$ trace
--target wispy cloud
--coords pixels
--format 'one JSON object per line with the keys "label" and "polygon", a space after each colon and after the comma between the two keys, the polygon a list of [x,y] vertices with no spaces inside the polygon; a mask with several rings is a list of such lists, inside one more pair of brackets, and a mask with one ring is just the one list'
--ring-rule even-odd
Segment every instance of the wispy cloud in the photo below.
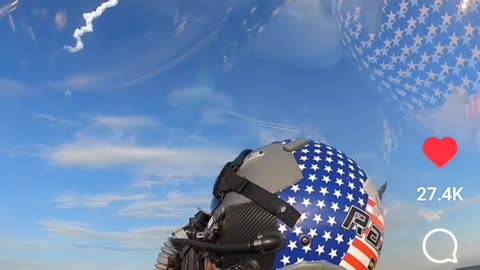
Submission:
{"label": "wispy cloud", "polygon": [[439,220],[443,217],[445,211],[427,209],[423,207],[419,204],[415,204],[410,202],[402,202],[398,201],[385,206],[385,218],[388,223],[390,228],[395,229],[402,228],[412,225],[427,221],[428,222]]}
{"label": "wispy cloud", "polygon": [[69,91],[70,93],[74,91],[80,91],[94,89],[98,87],[108,78],[101,74],[100,75],[88,74],[80,74],[72,75],[61,80],[52,81],[46,82],[46,87],[54,90],[65,91]]}
{"label": "wispy cloud", "polygon": [[87,208],[103,208],[119,202],[126,202],[137,201],[142,200],[148,198],[149,194],[124,195],[109,193],[110,194],[92,195],[88,195],[84,194],[82,195],[69,192],[70,193],[65,193],[58,196],[52,201],[60,208],[78,208],[82,207]]}
{"label": "wispy cloud", "polygon": [[456,203],[454,206],[433,209],[424,207],[421,203],[415,203],[404,201],[398,201],[385,205],[386,220],[392,228],[400,228],[404,230],[406,226],[418,224],[420,222],[432,222],[444,219],[448,215],[455,213],[469,207],[480,205],[480,195],[477,195]]}
{"label": "wispy cloud", "polygon": [[102,194],[77,194],[70,192],[61,194],[51,201],[59,208],[67,208],[71,209],[78,208],[103,208],[120,204],[120,206],[116,212],[117,216],[121,217],[147,219],[155,219],[159,218],[164,219],[187,218],[194,213],[196,208],[208,208],[211,197],[210,190],[202,192],[196,191],[192,193],[188,192],[184,192],[172,191],[160,197],[162,198],[156,198],[151,194],[144,193],[140,194],[133,194],[129,195],[112,193]]}
{"label": "wispy cloud", "polygon": [[159,123],[154,119],[150,117],[142,116],[97,116],[93,118],[93,125],[106,127],[113,130],[120,130],[136,128],[153,127],[157,126]]}
{"label": "wispy cloud", "polygon": [[0,78],[0,95],[3,96],[19,96],[30,93],[31,88],[27,85],[21,82],[10,79],[4,78]]}
{"label": "wispy cloud", "polygon": [[107,245],[97,244],[97,245],[85,243],[80,244],[78,243],[74,243],[71,245],[73,248],[80,249],[93,250],[104,251],[125,252],[136,252],[145,250],[146,251],[151,251],[156,249],[153,247],[133,247],[125,246],[111,245]]}
{"label": "wispy cloud", "polygon": [[254,127],[255,132],[258,132],[258,139],[260,144],[267,144],[272,142],[281,140],[289,138],[299,137],[303,137],[308,139],[312,139],[321,140],[326,142],[325,138],[323,137],[317,129],[312,128],[308,126],[301,126],[285,124],[276,122],[268,121],[263,120],[232,111],[222,111],[224,117],[231,119],[237,119],[249,124]]}
{"label": "wispy cloud", "polygon": [[[215,142],[215,153],[212,155],[212,145],[207,141],[192,137],[195,133],[172,130],[152,118],[141,116],[85,116],[79,130],[75,130],[73,139],[69,142],[44,148],[34,156],[45,159],[55,166],[100,169],[119,167],[128,170],[134,174],[137,187],[150,187],[162,184],[174,183],[207,177],[212,177],[217,174],[225,162],[235,157],[238,151],[229,145],[222,146],[221,142]],[[142,128],[155,127],[155,133],[162,133],[162,141],[166,144],[145,145],[137,141],[136,134]],[[50,115],[41,115],[42,119],[53,122],[56,118]]]}
{"label": "wispy cloud", "polygon": [[62,127],[77,128],[73,130],[76,138],[90,139],[94,141],[98,141],[116,138],[126,139],[134,137],[135,133],[144,128],[159,127],[160,123],[156,119],[145,116],[133,116],[93,115],[84,115],[76,120],[62,118],[48,113],[36,113],[31,117],[34,119],[46,123],[52,127]]}
{"label": "wispy cloud", "polygon": [[393,152],[397,150],[398,146],[398,138],[395,131],[388,121],[385,117],[382,117],[383,129],[383,143],[384,155],[384,159],[387,164],[388,165],[390,161],[390,157]]}
{"label": "wispy cloud", "polygon": [[35,240],[31,239],[27,241],[25,240],[2,240],[4,239],[0,240],[0,248],[10,248],[8,249],[17,248],[23,248],[21,249],[30,248],[39,248],[43,249],[48,248],[55,248],[57,245],[49,241],[43,241]]}
{"label": "wispy cloud", "polygon": [[417,121],[422,129],[431,136],[433,131],[434,135],[443,136],[455,136],[457,140],[461,141],[466,145],[472,145],[477,146],[468,148],[476,150],[480,149],[480,118],[478,115],[469,120],[466,114],[467,101],[456,93],[452,93],[447,96],[444,104],[435,110],[417,113],[411,113],[410,116]]}
{"label": "wispy cloud", "polygon": [[231,159],[234,155],[231,150],[219,148],[215,149],[215,154],[205,159],[205,154],[210,152],[211,148],[207,147],[180,147],[176,148],[166,147],[152,147],[132,145],[117,145],[105,143],[101,143],[91,144],[91,142],[76,142],[54,147],[50,150],[45,152],[43,156],[56,165],[63,166],[69,166],[89,168],[102,168],[125,165],[137,166],[141,165],[146,170],[165,170],[165,172],[177,172],[181,173],[187,171],[193,174],[202,176],[209,175],[213,170],[217,171],[224,162]]}
{"label": "wispy cloud", "polygon": [[428,221],[440,220],[442,217],[444,213],[442,210],[435,210],[421,209],[417,212],[419,216]]}
{"label": "wispy cloud", "polygon": [[32,40],[35,41],[37,40],[37,37],[34,30],[32,26],[28,26],[27,29],[28,32]]}
{"label": "wispy cloud", "polygon": [[125,231],[103,231],[95,230],[88,226],[87,224],[75,222],[69,222],[50,220],[51,221],[41,222],[40,224],[43,230],[53,235],[64,237],[76,244],[87,244],[92,246],[105,245],[105,243],[110,243],[109,245],[132,248],[143,250],[158,250],[158,245],[172,232],[172,227],[152,227],[136,229]]}
{"label": "wispy cloud", "polygon": [[236,126],[242,125],[247,126],[252,133],[256,135],[260,144],[266,144],[287,138],[300,137],[320,139],[324,139],[318,130],[308,125],[292,125],[284,123],[269,121],[244,114],[234,110],[233,101],[231,97],[215,90],[209,87],[193,87],[195,88],[179,89],[174,91],[169,95],[170,100],[174,106],[179,106],[195,104],[200,104],[200,118],[199,123],[209,126],[227,125]]}
{"label": "wispy cloud", "polygon": [[10,158],[21,158],[26,157],[30,158],[33,156],[31,155],[36,156],[36,153],[40,153],[48,149],[47,145],[40,144],[37,144],[29,146],[19,145],[0,145],[0,154],[6,156]]}
{"label": "wispy cloud", "polygon": [[215,126],[228,124],[232,124],[232,120],[241,120],[237,122],[251,127],[257,135],[261,144],[269,143],[277,140],[306,134],[307,129],[301,126],[291,125],[262,120],[233,110],[233,101],[231,97],[225,94],[207,86],[197,87],[175,90],[170,93],[169,98],[172,104],[177,107],[186,105],[187,106],[197,105],[200,110],[200,119],[198,123],[209,126]]}
{"label": "wispy cloud", "polygon": [[95,116],[88,119],[88,127],[78,133],[78,135],[84,133],[93,132],[97,131],[108,130],[109,133],[116,138],[119,138],[123,141],[130,139],[131,140],[135,138],[137,134],[141,132],[144,128],[161,128],[160,123],[155,119],[150,117],[142,116],[121,116],[103,115]]}
{"label": "wispy cloud", "polygon": [[288,131],[297,132],[301,131],[301,128],[296,126],[282,124],[271,122],[265,121],[251,117],[248,116],[237,112],[229,111],[224,111],[225,114],[232,117],[240,119],[257,126],[266,128],[271,129],[276,129],[284,131]]}
{"label": "wispy cloud", "polygon": [[123,217],[138,218],[186,218],[194,213],[197,207],[205,208],[209,205],[211,197],[209,192],[201,193],[189,193],[171,192],[165,196],[160,200],[144,200],[136,201],[119,210],[118,214]]}
{"label": "wispy cloud", "polygon": [[63,119],[47,113],[34,113],[32,117],[33,119],[41,121],[47,123],[49,126],[54,127],[75,127],[79,125],[79,123],[75,121]]}
{"label": "wispy cloud", "polygon": [[10,14],[8,15],[9,19],[9,23],[10,27],[14,33],[15,31],[16,33],[16,25],[12,15]]}
{"label": "wispy cloud", "polygon": [[[63,269],[65,268],[56,267],[54,268],[53,269],[51,265],[47,265],[34,263],[23,262],[13,261],[0,261],[0,268],[2,269],[17,270],[57,270]],[[76,270],[79,270],[79,268],[76,268]]]}
{"label": "wispy cloud", "polygon": [[189,174],[178,174],[168,173],[160,176],[156,175],[151,175],[143,176],[148,179],[141,178],[134,181],[131,185],[134,188],[147,189],[151,189],[158,186],[162,186],[169,185],[173,184],[190,183],[194,180],[194,176]]}

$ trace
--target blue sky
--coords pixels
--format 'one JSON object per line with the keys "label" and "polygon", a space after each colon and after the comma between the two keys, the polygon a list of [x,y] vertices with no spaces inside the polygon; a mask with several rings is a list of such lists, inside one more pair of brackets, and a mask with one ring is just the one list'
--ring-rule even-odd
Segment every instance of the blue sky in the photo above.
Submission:
{"label": "blue sky", "polygon": [[[448,266],[437,267],[426,260],[421,252],[421,240],[428,231],[437,227],[445,227],[455,233],[459,242],[459,260],[461,264],[475,263],[476,230],[479,192],[474,161],[478,159],[478,147],[471,136],[473,123],[449,117],[458,116],[462,108],[447,105],[438,109],[446,113],[436,115],[438,121],[414,122],[365,79],[344,55],[334,22],[316,1],[289,5],[265,26],[264,35],[258,37],[255,48],[245,49],[230,72],[222,73],[216,67],[219,50],[224,44],[213,43],[201,49],[223,13],[203,14],[185,10],[183,16],[194,22],[177,37],[172,32],[171,21],[178,5],[160,6],[154,1],[147,1],[142,6],[123,2],[107,11],[95,23],[95,32],[84,35],[84,49],[73,54],[61,48],[65,45],[74,45],[72,31],[84,24],[81,14],[95,9],[99,1],[65,4],[20,3],[17,9],[6,15],[0,14],[0,31],[2,38],[0,89],[0,165],[0,266],[9,270],[104,269],[125,270],[151,268],[165,236],[175,226],[183,225],[197,207],[208,208],[213,179],[225,163],[245,148],[255,148],[263,144],[289,137],[307,137],[326,142],[347,153],[359,163],[378,186],[388,180],[388,191],[385,197],[386,219],[386,240],[379,269],[404,270],[403,261],[410,261],[412,269],[452,269]],[[423,156],[421,149],[424,140],[431,135],[455,137],[459,143],[459,153],[453,161],[440,171]],[[464,202],[416,202],[418,186],[464,187]],[[290,36],[285,29],[297,29],[295,43]],[[448,250],[432,248],[432,254],[448,254]],[[187,56],[187,60],[181,62],[174,60]]]}

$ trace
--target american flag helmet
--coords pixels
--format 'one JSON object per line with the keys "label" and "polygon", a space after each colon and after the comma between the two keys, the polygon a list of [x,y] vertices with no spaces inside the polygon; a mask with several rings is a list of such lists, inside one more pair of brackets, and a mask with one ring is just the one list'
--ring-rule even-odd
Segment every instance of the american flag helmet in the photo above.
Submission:
{"label": "american flag helmet", "polygon": [[356,65],[380,90],[410,113],[434,113],[444,106],[454,103],[459,105],[461,114],[465,113],[467,118],[471,118],[480,112],[480,74],[479,70],[480,58],[480,27],[480,0],[459,0],[455,1],[441,0],[420,1],[416,0],[373,0],[369,1],[357,0],[334,0],[333,10],[339,31],[339,35],[347,53]]}
{"label": "american flag helmet", "polygon": [[354,160],[342,152],[333,147],[321,142],[303,139],[289,139],[264,146],[254,151],[244,150],[233,163],[227,163],[229,168],[234,168],[236,175],[243,179],[243,183],[232,188],[232,184],[226,184],[225,169],[220,173],[214,188],[214,199],[212,205],[212,216],[209,226],[215,226],[220,232],[216,244],[234,244],[248,241],[263,232],[279,232],[285,240],[283,246],[275,252],[266,254],[230,255],[217,260],[215,269],[233,269],[241,262],[249,261],[256,265],[253,269],[288,269],[361,270],[374,269],[377,264],[383,244],[384,225],[381,198],[385,189],[385,184],[378,192],[374,187],[372,182]]}

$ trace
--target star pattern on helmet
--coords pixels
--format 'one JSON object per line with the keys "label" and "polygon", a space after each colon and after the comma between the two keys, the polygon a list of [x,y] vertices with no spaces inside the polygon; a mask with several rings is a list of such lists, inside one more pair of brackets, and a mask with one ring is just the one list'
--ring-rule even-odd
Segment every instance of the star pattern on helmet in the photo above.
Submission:
{"label": "star pattern on helmet", "polygon": [[388,93],[405,108],[409,110],[427,110],[437,108],[446,102],[448,96],[453,93],[465,102],[472,95],[480,89],[480,73],[479,69],[480,51],[480,0],[464,0],[454,1],[438,0],[426,2],[415,0],[405,0],[397,1],[385,0],[381,13],[381,28],[377,32],[367,29],[367,19],[373,14],[365,12],[358,6],[352,8],[346,7],[348,0],[335,0],[334,7],[337,22],[343,44],[354,61],[376,84],[380,90]]}
{"label": "star pattern on helmet", "polygon": [[[279,192],[277,196],[295,208],[302,214],[300,219],[292,229],[280,222],[277,230],[285,236],[287,245],[285,249],[278,252],[274,268],[279,269],[283,267],[303,261],[315,261],[326,260],[337,265],[341,263],[356,235],[355,230],[346,230],[341,227],[343,221],[351,206],[355,206],[361,209],[365,209],[369,197],[363,189],[363,185],[367,179],[366,174],[353,160],[343,153],[328,145],[310,140],[307,145],[293,152],[294,157],[303,176],[301,180]],[[311,240],[309,244],[304,245],[301,240],[302,236],[309,236]],[[292,140],[287,140],[280,143],[286,144]]]}

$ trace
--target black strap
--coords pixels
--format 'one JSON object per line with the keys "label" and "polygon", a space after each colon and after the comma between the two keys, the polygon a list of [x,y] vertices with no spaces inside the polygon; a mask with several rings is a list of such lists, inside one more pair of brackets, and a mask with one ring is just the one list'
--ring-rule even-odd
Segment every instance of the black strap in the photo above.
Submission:
{"label": "black strap", "polygon": [[213,196],[219,200],[222,195],[219,191],[219,185],[223,183],[224,179],[229,171],[234,171],[235,175],[238,170],[243,164],[243,162],[247,155],[251,153],[254,150],[249,149],[245,149],[232,161],[226,163],[224,167],[220,173],[217,177],[216,181],[213,188]]}
{"label": "black strap", "polygon": [[246,178],[237,175],[233,167],[226,167],[222,172],[222,179],[217,184],[215,193],[218,195],[223,195],[229,192],[234,191],[243,195],[263,208],[278,218],[291,228],[296,224],[301,215],[296,209],[265,189],[250,181]]}

